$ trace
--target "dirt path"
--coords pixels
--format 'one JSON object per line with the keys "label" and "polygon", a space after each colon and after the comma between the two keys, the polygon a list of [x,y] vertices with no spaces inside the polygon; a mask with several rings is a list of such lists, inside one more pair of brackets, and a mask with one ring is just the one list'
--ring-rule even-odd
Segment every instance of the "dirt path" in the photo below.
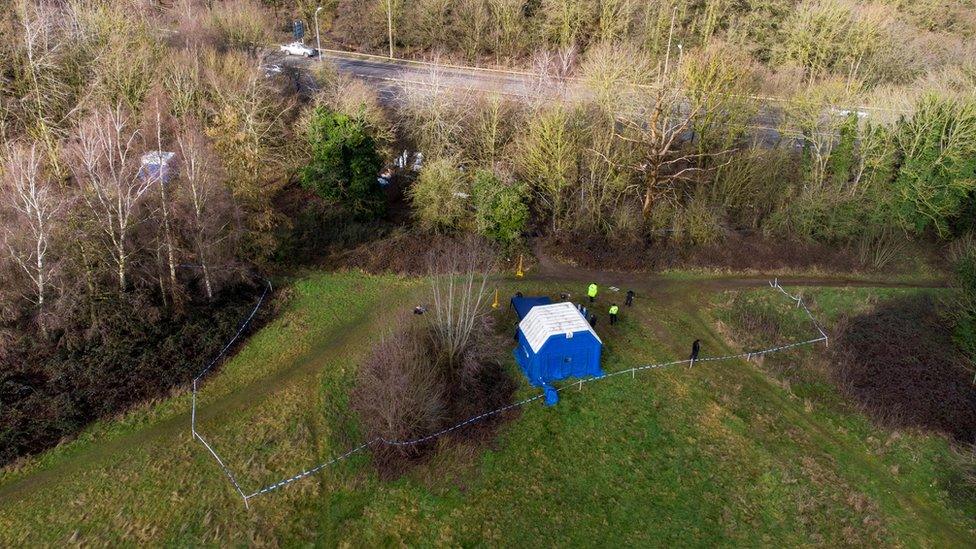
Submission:
{"label": "dirt path", "polygon": [[[532,248],[538,263],[526,276],[530,279],[549,281],[576,281],[586,283],[597,281],[604,287],[615,286],[623,290],[630,289],[665,295],[673,294],[672,287],[693,285],[702,290],[711,291],[720,291],[765,286],[772,277],[761,275],[720,275],[682,280],[655,273],[643,272],[622,272],[585,268],[561,262],[545,253],[542,246],[537,243]],[[886,282],[840,275],[836,276],[779,276],[779,282],[784,286],[821,287],[913,288],[945,288],[948,284],[943,280],[926,280],[918,282]]]}
{"label": "dirt path", "polygon": [[[47,487],[71,475],[78,474],[91,467],[125,459],[126,454],[134,447],[160,440],[185,436],[189,445],[189,409],[184,413],[177,414],[144,427],[140,427],[119,436],[105,436],[77,450],[69,449],[66,456],[60,456],[51,466],[45,466],[0,485],[0,509],[12,505],[32,491]],[[380,312],[370,312],[355,317],[335,331],[339,337],[322,341],[301,360],[295,362],[292,368],[280,370],[235,389],[213,401],[198,401],[197,414],[198,423],[233,415],[272,395],[283,386],[307,376],[312,375],[322,367],[322,361],[329,356],[328,349],[342,349],[352,344],[354,335],[376,322]],[[233,470],[236,464],[229,464]],[[206,391],[205,385],[200,391]]]}
{"label": "dirt path", "polygon": [[[559,262],[538,252],[539,263],[528,273],[527,279],[558,282],[581,282],[599,281],[604,287],[616,286],[622,289],[633,289],[642,295],[658,299],[690,301],[707,292],[764,286],[768,279],[761,276],[721,276],[682,280],[651,273],[635,273],[592,270]],[[127,449],[161,439],[188,435],[188,412],[163,419],[151,425],[115,437],[107,436],[78,450],[71,449],[51,465],[45,466],[0,485],[0,508],[14,504],[30,491],[40,489],[92,466],[124,458]],[[250,383],[198,408],[198,419],[208,419],[236,412],[272,394],[280,387],[301,377],[312,374],[320,365],[313,351],[308,358],[297,362],[292,368],[280,371]],[[939,280],[918,284],[877,282],[841,277],[780,277],[780,283],[789,286],[923,288],[945,287]],[[349,344],[351,336],[375,321],[376,314],[361,314],[342,327],[337,338],[322,343],[323,348],[338,348]]]}

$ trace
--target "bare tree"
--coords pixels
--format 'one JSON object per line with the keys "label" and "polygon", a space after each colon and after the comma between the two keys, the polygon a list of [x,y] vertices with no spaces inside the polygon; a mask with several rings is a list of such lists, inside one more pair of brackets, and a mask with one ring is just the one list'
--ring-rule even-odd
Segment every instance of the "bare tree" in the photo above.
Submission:
{"label": "bare tree", "polygon": [[285,143],[287,138],[286,115],[294,108],[294,103],[277,95],[269,82],[256,69],[253,62],[242,55],[227,54],[222,56],[210,55],[205,58],[205,67],[212,94],[213,110],[209,115],[206,132],[227,174],[226,183],[236,202],[245,212],[240,252],[246,253],[248,260],[263,261],[270,256],[277,244],[274,228],[280,221],[279,215],[271,204],[271,198],[288,181],[283,172],[288,169]]}
{"label": "bare tree", "polygon": [[228,211],[231,201],[229,194],[220,182],[221,169],[216,155],[207,142],[202,130],[191,121],[178,130],[177,143],[181,159],[181,179],[183,184],[179,191],[177,206],[181,208],[189,230],[189,240],[199,266],[207,298],[212,300],[214,293],[214,267],[219,255],[220,244],[229,238],[231,223]]}
{"label": "bare tree", "polygon": [[683,87],[690,103],[702,106],[691,126],[698,152],[729,148],[739,141],[746,132],[749,121],[753,119],[757,107],[749,95],[757,91],[757,79],[752,61],[735,50],[720,43],[714,42],[708,46],[687,56],[679,68]]}
{"label": "bare tree", "polygon": [[639,48],[627,43],[603,42],[592,46],[588,49],[580,69],[581,76],[586,90],[605,113],[611,119],[644,92],[639,86],[651,83],[655,72],[652,58]]}
{"label": "bare tree", "polygon": [[542,16],[540,23],[541,30],[545,38],[550,42],[560,46],[569,46],[581,42],[588,20],[593,14],[589,13],[590,3],[577,0],[542,0],[540,12]]}
{"label": "bare tree", "polygon": [[32,142],[29,146],[21,144],[8,144],[4,150],[3,176],[0,180],[0,196],[11,213],[10,225],[6,229],[6,246],[12,259],[29,277],[33,289],[29,298],[39,309],[44,306],[47,290],[52,278],[53,264],[48,258],[57,214],[61,208],[52,180],[46,172],[37,144]]}
{"label": "bare tree", "polygon": [[597,0],[598,8],[598,23],[596,31],[596,37],[598,41],[607,41],[620,40],[626,37],[638,15],[636,10],[640,3],[635,0]]}
{"label": "bare tree", "polygon": [[461,136],[465,153],[477,166],[489,168],[502,158],[504,148],[510,143],[516,127],[519,113],[517,104],[496,93],[473,95],[469,116],[465,117],[463,130]]}
{"label": "bare tree", "polygon": [[55,6],[23,1],[16,3],[15,10],[19,18],[19,26],[16,30],[22,32],[15,63],[17,78],[16,84],[21,125],[42,143],[54,171],[59,168],[56,155],[56,140],[55,131],[64,118],[70,102],[69,87],[63,81],[65,68],[59,59],[60,51],[66,46],[60,23],[64,17]]}
{"label": "bare tree", "polygon": [[694,152],[683,145],[696,117],[701,112],[702,103],[687,103],[681,91],[671,86],[662,86],[653,92],[653,99],[651,103],[640,108],[640,116],[633,118],[623,118],[617,119],[624,130],[618,133],[621,139],[635,144],[640,154],[641,162],[637,167],[642,179],[642,211],[645,218],[649,216],[655,204],[663,199],[673,204],[681,199],[679,184],[683,182],[693,182],[707,169],[702,161],[709,157],[727,156],[731,151]]}
{"label": "bare tree", "polygon": [[[169,187],[170,182],[173,178],[171,172],[170,160],[166,158],[163,143],[163,121],[164,113],[168,110],[160,103],[159,95],[157,95],[150,115],[154,120],[153,128],[155,136],[154,162],[158,162],[156,170],[149,169],[144,175],[157,187],[159,194],[159,212],[162,218],[162,244],[165,251],[166,263],[168,270],[170,293],[174,300],[177,300],[177,271],[176,248],[173,233]],[[161,275],[160,284],[165,300],[165,291]]]}
{"label": "bare tree", "polygon": [[578,181],[579,158],[583,134],[580,130],[578,111],[573,105],[562,101],[543,105],[527,117],[526,127],[516,142],[514,160],[520,176],[529,185],[538,202],[550,216],[553,231],[560,230],[568,209],[569,201],[567,195]]}
{"label": "bare tree", "polygon": [[482,307],[488,295],[487,284],[492,264],[491,257],[486,243],[470,236],[466,241],[449,244],[443,249],[433,251],[427,260],[431,287],[432,311],[429,317],[431,326],[444,356],[450,367],[454,368],[467,347],[477,319],[483,314]]}
{"label": "bare tree", "polygon": [[844,104],[850,102],[851,96],[848,92],[848,84],[840,79],[832,79],[807,87],[798,93],[790,103],[785,111],[785,132],[793,132],[809,151],[811,159],[811,168],[809,180],[804,186],[804,192],[817,193],[824,189],[828,173],[828,162],[836,144],[840,128],[852,113],[845,111]]}
{"label": "bare tree", "polygon": [[107,239],[107,247],[114,263],[120,293],[126,290],[126,275],[131,251],[130,232],[139,221],[138,211],[144,196],[155,180],[140,175],[138,151],[141,144],[139,132],[131,128],[127,117],[119,105],[112,109],[97,111],[79,127],[77,142],[69,149],[70,165],[76,179],[83,187],[83,196],[96,224]]}
{"label": "bare tree", "polygon": [[439,65],[439,59],[435,57],[428,70],[417,84],[405,89],[403,114],[410,123],[409,127],[413,128],[413,136],[426,157],[433,158],[456,154],[458,143],[461,138],[465,109],[469,103],[468,94],[465,90],[452,89],[443,71]]}
{"label": "bare tree", "polygon": [[496,62],[501,62],[503,58],[509,59],[517,55],[528,32],[524,9],[525,2],[521,0],[487,0],[488,8],[491,18],[491,27],[492,49],[496,56]]}

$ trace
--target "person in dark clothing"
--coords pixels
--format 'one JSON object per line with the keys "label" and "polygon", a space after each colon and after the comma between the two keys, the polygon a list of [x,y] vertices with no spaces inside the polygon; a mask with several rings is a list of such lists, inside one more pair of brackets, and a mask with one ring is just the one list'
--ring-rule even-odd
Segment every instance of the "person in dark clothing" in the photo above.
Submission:
{"label": "person in dark clothing", "polygon": [[698,359],[700,351],[700,340],[696,339],[693,343],[692,350],[690,357],[690,363],[689,367],[693,366]]}
{"label": "person in dark clothing", "polygon": [[596,314],[594,314],[589,317],[589,322],[591,327],[595,327],[596,324],[598,319]]}
{"label": "person in dark clothing", "polygon": [[418,315],[422,315],[426,312],[427,308],[423,305],[419,305],[414,308],[413,313],[413,314]]}
{"label": "person in dark clothing", "polygon": [[626,296],[625,305],[629,307],[632,306],[635,293],[633,290],[628,290],[626,294]]}

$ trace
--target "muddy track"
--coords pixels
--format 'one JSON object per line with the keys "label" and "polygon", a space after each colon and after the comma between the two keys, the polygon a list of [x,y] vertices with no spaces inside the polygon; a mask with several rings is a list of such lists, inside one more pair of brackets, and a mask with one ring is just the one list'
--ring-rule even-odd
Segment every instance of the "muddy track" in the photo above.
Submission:
{"label": "muddy track", "polygon": [[[770,277],[759,276],[723,276],[682,279],[677,279],[653,273],[617,272],[583,268],[560,262],[540,252],[537,256],[539,262],[527,274],[527,280],[573,283],[585,283],[596,281],[604,287],[616,286],[622,289],[634,289],[640,295],[654,299],[694,302],[696,298],[707,292],[764,287]],[[188,417],[177,415],[159,421],[153,425],[116,437],[106,437],[97,444],[71,453],[70,458],[57,460],[54,464],[15,478],[0,485],[0,508],[13,504],[28,491],[42,488],[94,464],[123,458],[127,448],[163,438],[188,435]],[[302,361],[293,368],[253,382],[200,407],[198,419],[207,419],[236,412],[273,393],[276,388],[297,378],[312,373],[319,364],[316,359]],[[913,283],[874,281],[839,276],[835,277],[779,277],[780,283],[786,286],[831,287],[919,288],[946,288],[945,282],[936,280]],[[340,336],[330,343],[337,348],[347,345],[350,335],[376,319],[365,315],[348,323]]]}
{"label": "muddy track", "polygon": [[[69,450],[70,456],[57,459],[55,463],[24,474],[0,485],[0,509],[12,505],[21,497],[98,464],[123,460],[132,447],[146,444],[165,438],[185,437],[187,444],[196,443],[190,441],[189,408],[185,412],[167,417],[154,423],[117,436],[100,436],[98,441],[76,451]],[[374,312],[353,317],[339,329],[340,333],[336,338],[322,342],[290,368],[274,372],[236,388],[211,401],[206,398],[206,380],[201,388],[204,398],[198,402],[197,424],[209,423],[221,418],[231,418],[269,397],[282,387],[316,373],[330,354],[327,350],[335,352],[348,348],[354,344],[353,335],[373,325],[379,316]],[[400,295],[394,299],[405,308],[404,296]],[[231,469],[237,469],[239,464],[231,463]],[[206,435],[205,425],[200,431]]]}
{"label": "muddy track", "polygon": [[[539,263],[526,275],[528,279],[547,281],[574,281],[587,283],[596,281],[604,287],[614,286],[624,289],[642,290],[646,292],[669,294],[668,289],[678,286],[695,286],[702,290],[719,291],[740,289],[765,286],[774,276],[757,275],[721,275],[711,276],[705,275],[699,278],[679,279],[651,272],[623,272],[585,268],[561,262],[545,253],[540,245],[535,245],[533,251]],[[915,288],[945,288],[949,286],[945,280],[933,279],[914,282],[892,282],[838,275],[834,276],[779,276],[778,281],[784,286],[813,287]]]}

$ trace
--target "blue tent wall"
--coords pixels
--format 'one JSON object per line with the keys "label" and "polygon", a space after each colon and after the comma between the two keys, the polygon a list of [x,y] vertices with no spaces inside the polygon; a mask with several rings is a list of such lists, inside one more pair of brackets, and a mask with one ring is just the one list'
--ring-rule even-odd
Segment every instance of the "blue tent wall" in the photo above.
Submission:
{"label": "blue tent wall", "polygon": [[603,376],[600,364],[602,345],[589,331],[575,332],[570,339],[564,334],[550,336],[541,347],[537,353],[533,352],[524,334],[519,329],[519,344],[513,353],[523,372],[533,385],[541,386],[549,382],[561,380],[570,377]]}
{"label": "blue tent wall", "polygon": [[519,320],[523,319],[534,306],[550,304],[553,302],[549,298],[544,296],[534,297],[520,297],[516,296],[511,299],[511,305],[515,310]]}

